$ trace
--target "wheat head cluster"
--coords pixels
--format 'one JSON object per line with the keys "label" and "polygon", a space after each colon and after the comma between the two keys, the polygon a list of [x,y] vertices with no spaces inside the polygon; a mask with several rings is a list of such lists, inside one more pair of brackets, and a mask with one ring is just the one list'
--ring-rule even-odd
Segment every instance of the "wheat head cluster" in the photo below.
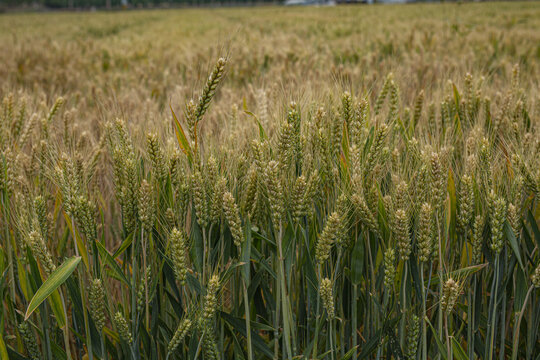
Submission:
{"label": "wheat head cluster", "polygon": [[285,9],[281,8],[148,11],[114,13],[0,14],[0,262],[0,359],[441,359],[537,359],[540,351],[540,5],[533,3],[499,3]]}

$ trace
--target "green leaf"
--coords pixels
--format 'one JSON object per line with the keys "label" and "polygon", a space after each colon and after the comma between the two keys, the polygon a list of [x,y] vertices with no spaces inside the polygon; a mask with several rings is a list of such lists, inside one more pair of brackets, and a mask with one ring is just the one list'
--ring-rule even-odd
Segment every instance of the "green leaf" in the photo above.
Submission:
{"label": "green leaf", "polygon": [[96,244],[100,257],[105,264],[108,265],[112,272],[115,276],[115,278],[125,283],[131,291],[131,284],[125,276],[120,267],[101,242],[97,241],[96,240]]}
{"label": "green leaf", "polygon": [[64,216],[66,221],[66,223],[70,231],[74,236],[75,238],[75,242],[83,262],[87,269],[88,270],[90,270],[89,262],[88,257],[88,252],[87,247],[80,235],[73,227],[72,219],[71,218],[68,214],[64,212]]}
{"label": "green leaf", "polygon": [[530,209],[528,211],[527,217],[531,227],[532,231],[537,242],[538,246],[540,246],[540,231],[537,224],[534,216]]}
{"label": "green leaf", "polygon": [[175,131],[178,143],[183,152],[186,154],[190,163],[192,162],[192,153],[191,148],[187,139],[184,131],[171,105],[169,104],[170,109],[172,114],[175,126]]}
{"label": "green leaf", "polygon": [[267,136],[265,131],[257,116],[253,113],[247,109],[247,105],[245,97],[243,99],[243,112],[248,115],[253,117],[256,121],[259,129],[259,136],[261,141],[267,139]]}
{"label": "green leaf", "polygon": [[119,256],[131,245],[133,241],[134,233],[132,232],[133,233],[129,234],[112,256],[114,258],[112,259],[116,259]]}
{"label": "green leaf", "polygon": [[347,168],[348,170],[349,158],[349,147],[350,149],[349,142],[349,133],[347,124],[344,120],[343,125],[341,148],[341,158],[346,160]]}
{"label": "green leaf", "polygon": [[[194,268],[198,271],[196,272],[202,273],[202,260],[204,256],[204,248],[202,231],[205,231],[200,228],[197,222],[196,216],[192,216],[191,239],[192,244],[190,252],[193,262]],[[194,208],[192,214],[195,214]]]}
{"label": "green leaf", "polygon": [[[247,333],[244,319],[237,318],[223,312],[220,312],[220,316],[228,323],[237,331],[246,338]],[[272,359],[273,354],[270,350],[267,345],[261,337],[255,332],[251,329],[251,335],[253,343],[254,348],[263,354]]]}
{"label": "green leaf", "polygon": [[250,284],[250,269],[251,247],[251,226],[248,220],[244,227],[245,239],[242,245],[241,260],[245,264],[242,268],[242,275],[248,288]]}
{"label": "green leaf", "polygon": [[61,285],[65,282],[76,268],[80,261],[81,261],[81,257],[73,257],[66,260],[63,264],[50,274],[48,278],[41,286],[34,295],[29,304],[27,310],[25,314],[25,320],[27,320],[36,308],[49,296]]}
{"label": "green leaf", "polygon": [[382,336],[382,329],[378,329],[373,336],[362,345],[362,350],[359,355],[358,353],[358,358],[361,359],[367,358],[377,349],[377,345],[381,342]]}
{"label": "green leaf", "polygon": [[351,282],[356,285],[360,284],[362,277],[363,270],[364,266],[364,242],[361,234],[359,238],[357,239],[352,251],[351,260]]}
{"label": "green leaf", "polygon": [[455,358],[458,360],[466,360],[469,358],[468,357],[464,350],[461,346],[457,341],[455,337],[452,337],[452,345],[454,358]]}
{"label": "green leaf", "polygon": [[433,337],[435,339],[439,352],[440,356],[441,354],[442,359],[447,360],[447,351],[444,345],[439,338],[439,337],[428,318],[426,316],[426,319],[425,319],[430,328],[431,328]]}
{"label": "green leaf", "polygon": [[50,304],[52,310],[54,314],[59,327],[62,328],[66,325],[65,320],[66,316],[64,310],[62,299],[59,292],[58,291],[54,291],[48,300]]}
{"label": "green leaf", "polygon": [[342,360],[347,360],[351,358],[359,346],[357,345],[349,350],[341,359]]}
{"label": "green leaf", "polygon": [[[449,276],[453,278],[465,278],[479,271],[483,268],[487,266],[486,262],[485,264],[480,264],[467,267],[450,272],[448,275]],[[439,284],[439,279],[438,275],[434,275],[431,281],[431,285],[435,285]]]}
{"label": "green leaf", "polygon": [[522,270],[525,271],[525,268],[522,262],[519,245],[518,244],[513,230],[511,226],[507,220],[506,220],[504,224],[504,231],[512,249],[519,263]]}
{"label": "green leaf", "polygon": [[459,92],[455,84],[453,83],[452,82],[452,87],[453,91],[454,99],[456,107],[457,109],[461,105],[460,96]]}
{"label": "green leaf", "polygon": [[7,350],[3,337],[3,333],[0,333],[0,360],[9,360],[9,358]]}
{"label": "green leaf", "polygon": [[448,176],[447,191],[449,195],[449,207],[447,207],[448,214],[447,219],[447,228],[451,234],[451,239],[455,238],[454,234],[455,230],[456,219],[457,209],[457,201],[455,179],[454,174],[451,167],[448,172]]}

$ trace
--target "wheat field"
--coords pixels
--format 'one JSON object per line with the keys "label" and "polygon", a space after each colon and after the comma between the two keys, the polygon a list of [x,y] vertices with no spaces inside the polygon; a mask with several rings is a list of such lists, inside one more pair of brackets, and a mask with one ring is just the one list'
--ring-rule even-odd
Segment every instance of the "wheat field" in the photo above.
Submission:
{"label": "wheat field", "polygon": [[220,8],[98,12],[0,13],[0,232],[0,359],[332,359],[540,359],[540,2],[496,2],[373,6]]}

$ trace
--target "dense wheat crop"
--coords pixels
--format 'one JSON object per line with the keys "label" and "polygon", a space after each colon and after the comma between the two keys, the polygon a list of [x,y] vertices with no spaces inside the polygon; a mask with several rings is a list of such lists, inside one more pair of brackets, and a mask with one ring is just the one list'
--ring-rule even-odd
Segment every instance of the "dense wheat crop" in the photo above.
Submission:
{"label": "dense wheat crop", "polygon": [[106,13],[1,14],[0,19],[0,230],[0,359],[454,359],[538,359],[540,348],[540,3],[486,3],[318,8],[195,9]]}

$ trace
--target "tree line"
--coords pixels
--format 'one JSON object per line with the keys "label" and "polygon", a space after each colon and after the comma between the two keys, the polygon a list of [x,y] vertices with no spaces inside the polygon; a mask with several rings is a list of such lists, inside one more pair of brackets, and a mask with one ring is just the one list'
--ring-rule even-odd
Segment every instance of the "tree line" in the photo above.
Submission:
{"label": "tree line", "polygon": [[30,7],[32,6],[56,9],[67,8],[77,8],[81,9],[88,8],[110,8],[133,7],[172,6],[199,6],[216,4],[217,5],[221,4],[246,3],[271,3],[282,2],[278,0],[226,0],[0,0],[0,8],[5,7],[9,8],[24,7]]}

